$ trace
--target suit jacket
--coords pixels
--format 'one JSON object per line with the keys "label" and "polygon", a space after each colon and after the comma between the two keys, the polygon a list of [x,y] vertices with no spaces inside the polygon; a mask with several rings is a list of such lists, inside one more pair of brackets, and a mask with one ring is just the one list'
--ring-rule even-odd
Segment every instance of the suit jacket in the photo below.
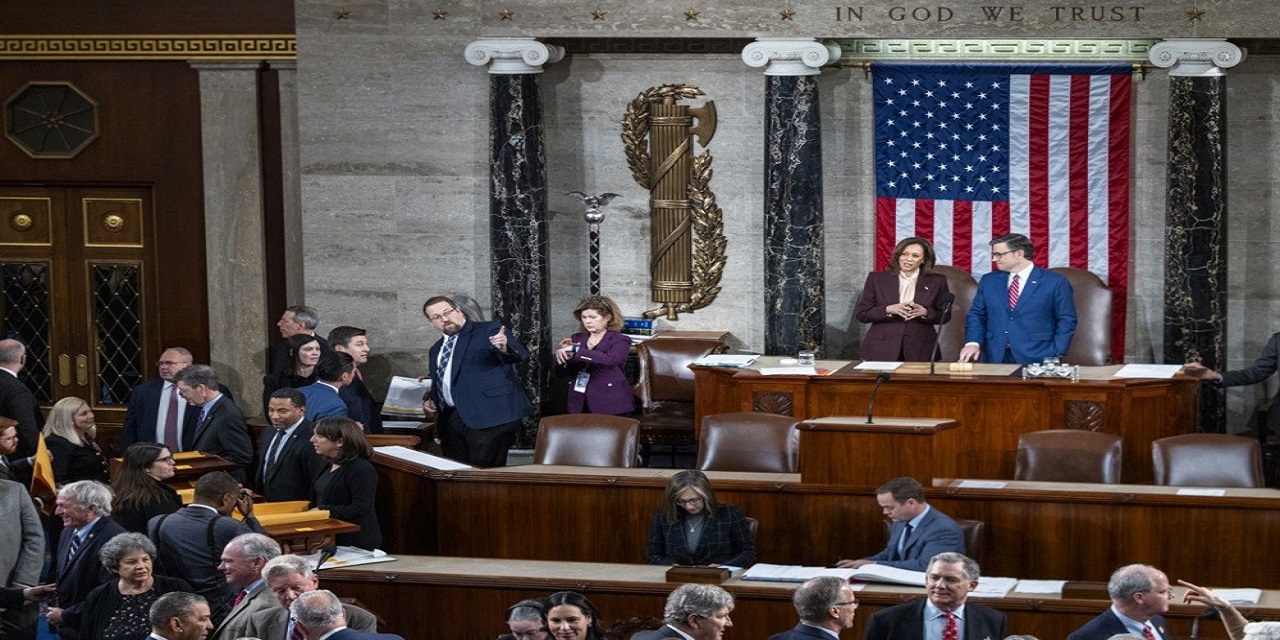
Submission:
{"label": "suit jacket", "polygon": [[830,635],[815,627],[807,625],[801,623],[789,630],[769,636],[769,640],[832,640]]}
{"label": "suit jacket", "polygon": [[292,367],[286,370],[273,372],[264,376],[263,381],[262,402],[263,416],[269,415],[270,395],[279,389],[286,388],[300,389],[313,383],[317,380],[314,370],[311,376],[305,377],[297,376]]}
{"label": "suit jacket", "polygon": [[[252,613],[244,636],[258,638],[262,640],[287,640],[289,611],[279,606]],[[343,607],[348,628],[368,632],[377,632],[377,617],[362,608],[343,603]]]}
{"label": "suit jacket", "polygon": [[[878,611],[872,615],[865,632],[864,640],[896,640],[924,637],[924,628],[925,598],[897,605]],[[1006,635],[1006,616],[1002,612],[968,601],[964,607],[964,639],[969,640],[1002,640]]]}
{"label": "suit jacket", "polygon": [[[1105,640],[1113,635],[1131,633],[1110,608],[1109,608],[1069,635],[1066,640]],[[1157,631],[1159,638],[1170,638],[1166,620],[1161,616],[1154,616],[1150,621]]]}
{"label": "suit jacket", "polygon": [[[1280,333],[1273,333],[1268,340],[1261,353],[1250,367],[1238,370],[1223,372],[1219,384],[1224,387],[1249,385],[1264,381],[1276,372],[1280,358]],[[1274,433],[1280,433],[1280,405],[1274,399],[1272,405],[1279,410],[1268,411],[1268,425]]]}
{"label": "suit jacket", "polygon": [[706,521],[696,550],[688,550],[684,529],[684,517],[672,522],[668,520],[664,509],[658,509],[652,523],[646,547],[646,561],[650,564],[676,564],[695,565],[718,564],[742,567],[748,567],[756,562],[756,554],[748,523],[740,509],[736,506],[720,504],[716,511],[716,517]]}
{"label": "suit jacket", "polygon": [[867,559],[887,566],[922,572],[926,570],[929,560],[938,553],[949,552],[966,553],[963,531],[953,520],[934,507],[930,506],[929,510],[912,533],[901,553],[897,549],[899,541],[906,530],[906,522],[893,522],[890,531],[889,542],[883,550]]}
{"label": "suit jacket", "polygon": [[[635,396],[627,380],[624,369],[632,344],[628,337],[616,331],[606,331],[594,349],[587,348],[588,332],[579,332],[572,335],[570,339],[578,348],[569,361],[557,367],[557,373],[571,380],[568,396],[568,410],[572,413],[581,413],[585,404],[591,413],[616,415],[630,413],[635,410]],[[574,391],[573,380],[584,370],[590,376],[585,392]]]}
{"label": "suit jacket", "polygon": [[342,464],[335,470],[322,472],[315,482],[313,506],[330,511],[332,517],[359,525],[362,529],[357,532],[336,535],[338,545],[346,545],[371,550],[379,548],[382,542],[381,532],[375,509],[375,500],[378,478],[375,468],[368,459],[358,457]]}
{"label": "suit jacket", "polygon": [[[514,365],[527,360],[529,356],[527,348],[508,330],[507,353],[493,347],[487,339],[503,326],[498,322],[467,321],[459,331],[452,356],[451,391],[456,409],[465,425],[473,429],[486,429],[513,422],[533,413],[533,408],[529,401]],[[445,338],[441,338],[429,349],[429,369],[432,382],[432,397],[437,407],[445,407],[440,391],[442,374],[437,360]]]}
{"label": "suit jacket", "polygon": [[[133,389],[127,409],[120,438],[117,446],[121,451],[136,442],[164,441],[157,438],[157,427],[161,397],[164,393],[164,379],[157,378],[140,384]],[[198,414],[200,407],[190,407],[180,396],[178,402],[184,413],[180,416],[184,422],[179,422],[182,445],[189,443],[185,433],[185,428],[194,423],[187,423],[188,417],[194,412]],[[227,387],[219,385],[220,392],[228,399],[235,400]]]}
{"label": "suit jacket", "polygon": [[277,432],[275,428],[263,429],[258,448],[258,462],[254,485],[258,493],[263,494],[268,502],[311,500],[315,479],[328,465],[327,461],[315,451],[310,439],[314,433],[312,422],[305,418],[283,444],[275,464],[264,472],[266,455]]}
{"label": "suit jacket", "polygon": [[347,416],[362,424],[366,434],[382,434],[382,421],[379,404],[375,401],[361,377],[353,377],[351,383],[341,388],[339,394],[347,409]]}
{"label": "suit jacket", "polygon": [[250,468],[253,462],[253,447],[244,415],[242,411],[229,396],[224,395],[219,397],[209,412],[207,421],[203,428],[197,429],[200,407],[191,407],[185,417],[186,425],[183,432],[184,450],[195,450],[220,456],[237,465],[230,473],[239,481],[246,482],[246,470]]}
{"label": "suit jacket", "polygon": [[678,632],[668,625],[664,625],[660,628],[655,630],[640,631],[633,635],[630,640],[660,640],[670,638],[679,638],[683,637]]}
{"label": "suit jacket", "polygon": [[208,637],[211,640],[233,640],[250,635],[247,632],[253,615],[264,610],[280,608],[274,593],[268,588],[264,579],[238,605],[234,606],[223,620]]}
{"label": "suit jacket", "polygon": [[45,538],[38,514],[25,487],[13,481],[0,480],[0,527],[0,587],[13,586],[33,586],[38,584],[44,560]]}
{"label": "suit jacket", "polygon": [[210,508],[194,505],[189,505],[171,514],[154,518],[148,524],[148,536],[155,542],[157,549],[157,572],[186,580],[198,594],[207,599],[216,625],[230,609],[232,595],[227,587],[224,574],[217,570],[223,548],[236,536],[255,531],[261,532],[261,528],[253,518],[242,521],[218,514]]}
{"label": "suit jacket", "polygon": [[55,480],[59,486],[82,480],[91,480],[110,484],[109,468],[107,460],[101,451],[86,445],[78,445],[59,435],[50,435],[45,438],[46,444],[52,457],[52,464]]}
{"label": "suit jacket", "polygon": [[[95,588],[87,597],[81,617],[78,633],[79,637],[88,640],[100,638],[122,602],[119,590],[119,580],[111,579]],[[183,580],[155,574],[153,588],[158,596],[173,592],[190,592],[191,586]]]}
{"label": "suit jacket", "polygon": [[966,342],[980,343],[983,362],[1002,362],[1007,342],[1015,362],[1021,363],[1041,362],[1045,357],[1060,357],[1068,351],[1075,331],[1077,321],[1071,284],[1063,275],[1034,266],[1026,281],[1022,285],[1016,310],[1008,309],[1008,290],[1011,274],[997,270],[982,277],[966,321]]}
{"label": "suit jacket", "polygon": [[0,415],[17,421],[18,443],[14,456],[20,458],[35,455],[39,435],[44,422],[37,400],[29,388],[15,375],[8,371],[0,371]]}
{"label": "suit jacket", "polygon": [[117,504],[113,506],[112,517],[123,527],[128,531],[146,534],[149,521],[156,516],[169,514],[175,512],[183,507],[182,499],[177,491],[164,482],[152,479],[163,493],[163,497],[153,501],[142,504],[131,503],[127,506]]}
{"label": "suit jacket", "polygon": [[329,640],[406,640],[402,637],[394,634],[370,633],[359,631],[349,628],[345,628],[335,632],[329,636]]}
{"label": "suit jacket", "polygon": [[938,310],[942,298],[949,292],[946,277],[938,273],[921,273],[918,278],[913,301],[927,309],[926,316],[908,321],[896,316],[891,316],[884,311],[887,306],[900,302],[898,273],[894,271],[878,271],[868,274],[856,311],[856,317],[861,322],[870,324],[861,346],[861,356],[864,360],[885,361],[928,361],[936,341],[937,331],[936,325],[945,324],[952,317],[949,309],[944,317]]}
{"label": "suit jacket", "polygon": [[338,391],[331,386],[318,381],[298,389],[306,398],[306,415],[313,422],[328,417],[347,417],[347,406],[341,399]]}
{"label": "suit jacket", "polygon": [[102,516],[92,526],[74,558],[68,561],[71,539],[74,534],[74,528],[63,528],[54,560],[56,567],[53,572],[57,586],[55,601],[57,606],[63,608],[63,626],[74,629],[80,626],[80,615],[85,601],[90,592],[103,583],[116,578],[115,574],[106,569],[100,560],[99,553],[104,543],[126,531],[109,516]]}

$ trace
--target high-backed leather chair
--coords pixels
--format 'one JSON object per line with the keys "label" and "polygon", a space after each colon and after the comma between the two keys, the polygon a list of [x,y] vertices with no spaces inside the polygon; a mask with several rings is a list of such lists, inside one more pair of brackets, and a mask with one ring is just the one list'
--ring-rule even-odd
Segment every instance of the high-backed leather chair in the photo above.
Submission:
{"label": "high-backed leather chair", "polygon": [[636,466],[638,457],[638,421],[631,418],[597,414],[569,414],[544,417],[540,422],[533,464],[631,468]]}
{"label": "high-backed leather chair", "polygon": [[640,379],[635,390],[641,401],[640,434],[641,445],[647,450],[653,445],[694,445],[694,376],[688,365],[702,356],[728,351],[728,346],[719,340],[684,338],[656,338],[642,343],[637,348],[640,365]]}
{"label": "high-backed leather chair", "polygon": [[1161,438],[1151,443],[1156,485],[1215,487],[1264,487],[1260,447],[1257,439],[1221,434],[1196,433]]}
{"label": "high-backed leather chair", "polygon": [[739,412],[706,416],[703,420],[696,468],[700,470],[793,473],[798,473],[798,448],[799,432],[796,418],[774,414],[757,412]]}
{"label": "high-backed leather chair", "polygon": [[951,320],[941,327],[939,362],[955,362],[965,342],[965,321],[977,291],[977,282],[970,273],[949,265],[937,265],[932,268],[934,272],[940,273],[946,277],[949,290],[956,298],[952,307]]}
{"label": "high-backed leather chair", "polygon": [[1070,347],[1062,360],[1066,363],[1089,366],[1107,365],[1111,361],[1112,310],[1113,295],[1111,290],[1098,276],[1086,270],[1067,267],[1056,267],[1049,270],[1066,277],[1072,286],[1077,318],[1077,327]]}
{"label": "high-backed leather chair", "polygon": [[1022,434],[1018,440],[1015,480],[1114,484],[1121,482],[1122,438],[1117,435],[1070,429],[1055,429]]}

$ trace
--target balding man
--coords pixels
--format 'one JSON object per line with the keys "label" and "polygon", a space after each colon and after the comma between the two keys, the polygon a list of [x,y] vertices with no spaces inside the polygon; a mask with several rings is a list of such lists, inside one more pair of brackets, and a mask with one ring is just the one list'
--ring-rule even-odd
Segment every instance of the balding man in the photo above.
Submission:
{"label": "balding man", "polygon": [[1113,604],[1110,608],[1068,636],[1068,640],[1105,640],[1115,634],[1131,633],[1150,640],[1167,640],[1170,636],[1162,614],[1168,610],[1173,594],[1168,578],[1164,573],[1149,565],[1133,564],[1116,569],[1109,580],[1108,592]]}
{"label": "balding man", "polygon": [[326,590],[316,590],[301,594],[294,600],[289,609],[295,624],[301,628],[304,635],[308,640],[319,640],[324,637],[328,640],[404,640],[401,636],[390,634],[368,633],[354,630],[347,627],[341,602],[333,593]]}
{"label": "balding man", "polygon": [[718,586],[706,584],[684,584],[672,591],[664,608],[664,626],[656,630],[640,632],[634,635],[633,640],[691,639],[696,640],[721,640],[726,629],[733,626],[730,614],[735,605],[733,596]]}
{"label": "balding man", "polygon": [[12,339],[0,340],[0,415],[17,421],[18,441],[14,458],[27,458],[35,454],[40,431],[44,423],[37,400],[31,390],[18,377],[27,362],[26,348],[23,343]]}
{"label": "balding man", "polygon": [[[318,590],[319,580],[306,559],[296,555],[282,555],[268,562],[262,573],[269,589],[279,606],[257,612],[252,616],[244,635],[265,640],[289,640],[294,637],[294,625],[288,608],[300,594]],[[373,614],[354,605],[342,604],[347,628],[368,632],[376,632],[377,620]]]}
{"label": "balding man", "polygon": [[199,595],[183,592],[171,592],[161,596],[150,606],[149,615],[152,631],[148,640],[204,640],[213,629],[208,603]]}
{"label": "balding man", "polygon": [[247,533],[233,538],[224,548],[217,568],[225,575],[228,588],[233,594],[232,609],[216,628],[211,637],[217,640],[234,640],[246,636],[251,617],[258,612],[275,606],[275,599],[266,585],[262,572],[267,562],[281,555],[281,546],[273,539],[260,533]]}
{"label": "balding man", "polygon": [[790,630],[771,636],[769,640],[829,640],[838,639],[841,632],[852,627],[858,603],[852,589],[847,580],[834,576],[820,576],[802,583],[793,594],[793,604],[800,618],[800,623]]}

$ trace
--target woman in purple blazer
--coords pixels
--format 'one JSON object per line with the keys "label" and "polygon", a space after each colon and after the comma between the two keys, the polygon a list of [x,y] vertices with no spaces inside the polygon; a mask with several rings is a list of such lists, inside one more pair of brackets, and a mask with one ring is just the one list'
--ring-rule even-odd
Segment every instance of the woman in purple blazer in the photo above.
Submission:
{"label": "woman in purple blazer", "polygon": [[592,413],[618,415],[631,413],[635,407],[635,398],[624,372],[624,366],[631,347],[630,339],[617,331],[623,327],[623,317],[617,305],[610,298],[602,296],[589,296],[581,301],[574,312],[583,330],[562,341],[556,352],[557,374],[571,380],[567,406],[571,413]]}
{"label": "woman in purple blazer", "polygon": [[949,291],[945,276],[931,272],[935,262],[935,254],[929,242],[921,237],[909,237],[896,244],[888,270],[869,273],[855,314],[859,321],[871,324],[862,343],[861,355],[863,360],[886,361],[929,361],[936,338],[936,325],[945,324],[950,318],[950,310],[944,316],[938,312],[941,300]]}

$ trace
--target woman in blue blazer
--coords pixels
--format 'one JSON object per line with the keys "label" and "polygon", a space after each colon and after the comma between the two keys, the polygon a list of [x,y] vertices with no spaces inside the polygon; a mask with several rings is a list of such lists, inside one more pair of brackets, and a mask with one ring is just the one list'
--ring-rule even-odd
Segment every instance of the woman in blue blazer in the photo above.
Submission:
{"label": "woman in blue blazer", "polygon": [[591,296],[582,300],[573,312],[583,330],[562,341],[556,353],[557,374],[571,380],[568,398],[569,413],[628,414],[635,410],[635,398],[624,372],[624,366],[631,347],[630,339],[619,332],[623,325],[623,317],[617,305],[609,297]]}

